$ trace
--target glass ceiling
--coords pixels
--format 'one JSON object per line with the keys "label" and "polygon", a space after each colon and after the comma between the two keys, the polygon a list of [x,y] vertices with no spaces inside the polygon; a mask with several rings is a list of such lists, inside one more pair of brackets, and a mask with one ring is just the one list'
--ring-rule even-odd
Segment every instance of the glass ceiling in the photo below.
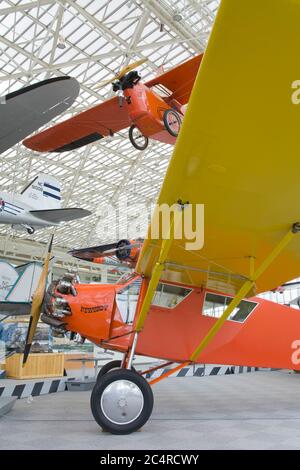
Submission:
{"label": "glass ceiling", "polygon": [[[95,90],[97,83],[109,78],[123,66],[146,56],[149,60],[139,68],[143,80],[149,80],[163,69],[167,70],[204,50],[220,0],[73,0],[65,1],[41,0],[37,1],[23,0],[18,1],[6,0],[0,2],[0,96],[32,83],[60,75],[70,75],[79,81],[81,89],[79,97],[69,110],[57,118],[55,122],[63,120],[106,99],[111,96],[111,85]],[[172,150],[171,146],[151,141],[146,151],[140,152],[134,149],[128,139],[128,129],[111,137],[77,150],[61,154],[37,154],[19,144],[0,155],[0,190],[18,192],[40,173],[50,174],[60,179],[63,185],[63,206],[88,208],[94,214],[85,219],[65,224],[56,229],[56,244],[68,248],[85,246],[114,240],[116,233],[114,229],[122,217],[101,219],[100,208],[107,203],[115,207],[121,197],[129,206],[142,203],[150,207],[155,201],[165,173]],[[17,232],[7,226],[1,225],[0,234],[28,238],[27,233]],[[29,238],[41,241],[48,241],[50,229],[41,229]],[[108,230],[98,230],[102,223]],[[61,42],[66,46],[60,49]]]}

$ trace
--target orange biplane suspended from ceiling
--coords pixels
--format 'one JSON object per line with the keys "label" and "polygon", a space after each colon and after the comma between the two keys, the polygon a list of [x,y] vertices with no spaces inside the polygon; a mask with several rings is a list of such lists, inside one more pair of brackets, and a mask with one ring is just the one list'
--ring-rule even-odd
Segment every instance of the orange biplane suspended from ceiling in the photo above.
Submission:
{"label": "orange biplane suspended from ceiling", "polygon": [[112,82],[113,90],[117,96],[27,139],[23,142],[26,147],[39,152],[64,152],[76,149],[108,136],[113,136],[116,132],[129,127],[129,138],[134,147],[140,150],[144,150],[148,147],[149,137],[164,143],[174,144],[179,132],[185,110],[185,106],[188,102],[203,55],[201,54],[145,83],[141,83],[141,78],[137,71],[133,69],[145,62],[148,59],[143,59],[123,68],[114,78],[99,85],[103,86]]}
{"label": "orange biplane suspended from ceiling", "polygon": [[[91,397],[91,407],[95,419],[104,430],[121,435],[139,429],[150,417],[153,404],[152,385],[185,366],[193,363],[238,365],[295,369],[300,371],[300,314],[297,310],[271,302],[255,296],[300,276],[300,192],[299,175],[300,169],[299,146],[300,110],[290,98],[292,80],[299,76],[299,65],[296,53],[299,35],[300,3],[293,0],[273,0],[271,16],[268,2],[257,0],[222,0],[217,17],[191,97],[183,125],[158,200],[158,207],[177,205],[183,213],[190,205],[205,204],[205,240],[203,248],[191,250],[186,247],[187,238],[175,239],[172,222],[168,237],[154,238],[150,229],[139,254],[134,274],[116,284],[81,284],[73,273],[68,273],[50,287],[45,297],[42,320],[62,332],[76,332],[103,348],[123,352],[123,361],[109,363],[101,369]],[[133,355],[145,355],[180,364],[150,383],[132,367]],[[40,285],[39,297],[35,299],[25,352],[26,360],[44,292]],[[137,296],[136,306],[124,305],[127,289],[134,289]],[[125,256],[129,245],[123,245]]]}

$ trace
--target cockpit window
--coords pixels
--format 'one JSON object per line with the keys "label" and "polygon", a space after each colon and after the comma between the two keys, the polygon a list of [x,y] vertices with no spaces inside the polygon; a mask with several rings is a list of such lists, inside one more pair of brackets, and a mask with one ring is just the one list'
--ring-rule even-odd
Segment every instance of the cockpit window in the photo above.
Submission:
{"label": "cockpit window", "polygon": [[[227,307],[230,303],[232,299],[231,297],[221,295],[212,293],[206,293],[202,313],[203,315],[212,317],[217,318],[221,317]],[[246,300],[242,300],[239,305],[235,308],[228,318],[230,320],[242,323],[248,318],[257,305],[258,303]]]}
{"label": "cockpit window", "polygon": [[174,285],[162,283],[159,283],[157,287],[156,292],[153,299],[152,304],[153,305],[159,306],[167,308],[173,308],[177,306],[192,290],[192,289],[182,287]]}
{"label": "cockpit window", "polygon": [[170,97],[173,93],[173,92],[163,85],[161,84],[156,84],[154,85],[150,88],[162,98],[166,98]]}
{"label": "cockpit window", "polygon": [[122,288],[116,293],[116,300],[117,306],[122,318],[123,322],[128,324],[132,324],[134,319],[138,298],[141,285],[141,279],[137,278],[136,280]]}

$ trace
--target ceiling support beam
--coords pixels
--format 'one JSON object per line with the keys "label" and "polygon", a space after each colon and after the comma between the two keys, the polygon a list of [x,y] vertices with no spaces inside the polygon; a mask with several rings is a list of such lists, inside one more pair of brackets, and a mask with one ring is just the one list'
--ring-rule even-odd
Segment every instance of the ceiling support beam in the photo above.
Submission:
{"label": "ceiling support beam", "polygon": [[90,151],[90,149],[88,145],[82,153],[81,152],[79,164],[75,172],[74,177],[72,183],[69,188],[68,191],[67,197],[65,199],[64,203],[64,207],[68,207],[69,202],[72,196],[78,182],[80,176],[84,168],[84,165]]}
{"label": "ceiling support beam", "polygon": [[[143,0],[143,4],[165,24],[173,31],[183,40],[189,39],[188,28],[183,25],[183,22],[174,22],[171,13],[165,8],[162,5],[158,0]],[[205,47],[205,43],[203,41],[196,39],[192,40],[189,40],[189,45],[197,52],[203,52]]]}
{"label": "ceiling support beam", "polygon": [[[91,24],[97,29],[101,31],[103,36],[111,43],[115,45],[115,47],[120,47],[120,45],[127,49],[128,45],[127,41],[123,39],[110,28],[106,26],[104,22],[97,20],[94,16],[87,12],[87,10],[83,8],[74,0],[68,0],[68,4],[72,6]],[[146,58],[140,51],[135,52],[141,57],[139,58]],[[61,4],[64,0],[58,0]],[[154,66],[155,68],[155,64],[151,64]]]}
{"label": "ceiling support beam", "polygon": [[[2,36],[0,36],[0,41],[18,52],[18,53],[22,54],[29,59],[33,58],[32,57],[32,54],[26,50],[22,48],[15,43]],[[81,88],[97,98],[97,99],[101,99],[99,93],[88,87],[83,84],[81,84]],[[35,60],[35,62],[42,66],[46,71],[49,68],[48,64],[39,58],[37,57]],[[61,76],[64,75],[61,71],[57,71],[57,75]],[[31,72],[28,72],[27,75],[31,77]],[[10,77],[11,79],[11,75],[8,75],[8,79]]]}
{"label": "ceiling support beam", "polygon": [[25,11],[30,10],[37,7],[57,3],[53,0],[40,0],[36,1],[20,4],[5,8],[0,9],[0,16],[4,16],[18,12],[22,12]]}
{"label": "ceiling support beam", "polygon": [[[107,58],[114,58],[119,57],[123,54],[127,55],[127,51],[121,48],[117,51],[113,51],[106,53],[96,55],[79,59],[53,64],[48,64],[42,67],[35,68],[32,72],[32,76],[36,76],[46,71],[57,71],[66,68],[73,67],[90,62],[95,63]],[[166,46],[171,45],[178,45],[184,42],[189,42],[196,39],[194,37],[204,39],[207,37],[207,33],[201,33],[201,34],[191,37],[187,39],[174,39],[162,41],[155,42],[135,47],[129,51],[132,55],[138,53],[141,51],[145,51],[149,50],[154,51],[159,50]],[[28,77],[29,73],[25,71],[5,76],[0,76],[0,82],[11,80],[15,80],[19,79],[23,77]]]}
{"label": "ceiling support beam", "polygon": [[[19,264],[36,261],[42,262],[44,259],[45,249],[48,245],[32,240],[27,240],[11,236],[7,237],[0,234],[0,254],[1,258],[18,265]],[[79,275],[88,275],[101,276],[108,274],[110,282],[118,280],[119,275],[111,272],[116,270],[115,266],[110,266],[98,264],[93,264],[83,260],[76,259],[66,253],[64,249],[54,246],[53,249],[53,254],[55,257],[52,270],[58,274],[61,270],[65,271],[69,269],[76,269]],[[125,266],[124,271],[128,269]]]}
{"label": "ceiling support beam", "polygon": [[[64,10],[64,6],[60,5],[57,12],[56,19],[56,27],[54,36],[53,40],[52,49],[49,62],[49,67],[53,64],[60,34],[60,32],[63,20]],[[47,77],[45,78],[49,78],[50,74],[50,70],[48,70]]]}

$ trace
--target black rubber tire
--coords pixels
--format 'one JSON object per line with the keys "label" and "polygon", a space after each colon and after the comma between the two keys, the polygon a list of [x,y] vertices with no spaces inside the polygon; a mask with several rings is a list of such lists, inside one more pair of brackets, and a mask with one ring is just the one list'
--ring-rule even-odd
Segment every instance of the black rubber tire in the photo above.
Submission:
{"label": "black rubber tire", "polygon": [[179,131],[181,127],[181,120],[180,116],[175,110],[171,109],[167,109],[164,113],[163,115],[163,119],[166,130],[170,133],[169,134],[173,136],[173,137],[177,137],[179,132],[176,132],[170,128],[168,121],[168,116],[171,114],[173,114],[176,118],[179,124]]}
{"label": "black rubber tire", "polygon": [[[97,376],[96,382],[97,380],[97,383],[99,379],[108,372],[109,372],[114,369],[120,369],[122,364],[121,360],[114,360],[104,365],[100,370]],[[136,371],[134,367],[132,367],[131,370]]]}
{"label": "black rubber tire", "polygon": [[134,129],[138,128],[136,127],[138,126],[132,125],[129,129],[129,138],[132,145],[138,150],[142,151],[146,149],[148,147],[149,141],[148,137],[144,136],[145,141],[144,145],[138,145],[134,139],[133,134]]}
{"label": "black rubber tire", "polygon": [[35,229],[31,227],[27,229],[27,233],[30,235],[33,235],[35,233]]}
{"label": "black rubber tire", "polygon": [[[93,416],[98,425],[105,431],[118,435],[129,434],[138,430],[146,423],[151,415],[154,401],[152,389],[146,380],[139,373],[126,369],[118,369],[104,375],[95,385],[91,395],[91,399],[90,403]],[[139,387],[143,395],[144,401],[143,409],[138,417],[133,421],[127,424],[116,424],[109,420],[104,414],[101,408],[101,396],[105,389],[113,382],[119,380],[125,380],[130,381]]]}

